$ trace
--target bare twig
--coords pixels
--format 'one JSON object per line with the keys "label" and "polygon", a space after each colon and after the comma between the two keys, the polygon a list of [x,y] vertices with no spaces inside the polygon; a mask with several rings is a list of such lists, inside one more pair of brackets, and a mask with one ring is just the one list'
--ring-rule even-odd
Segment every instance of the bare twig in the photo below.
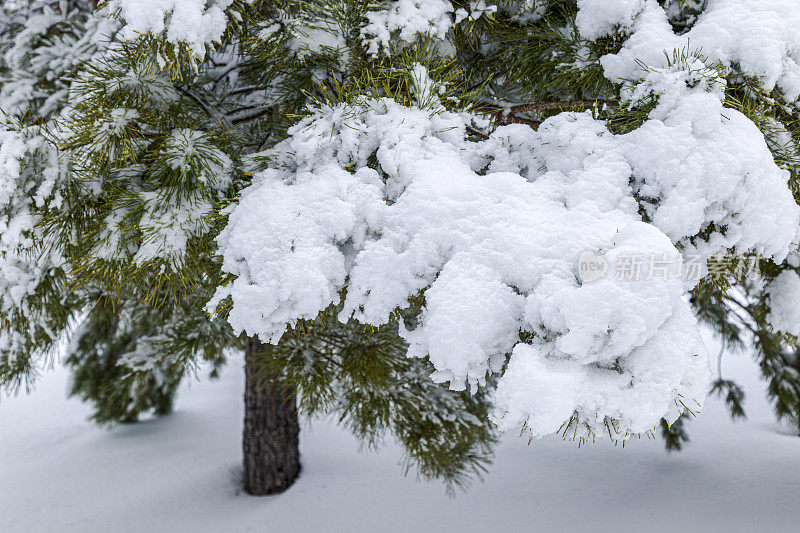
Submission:
{"label": "bare twig", "polygon": [[232,125],[236,125],[254,120],[262,117],[268,115],[272,115],[275,111],[274,107],[269,107],[254,113],[247,114],[230,120]]}
{"label": "bare twig", "polygon": [[614,106],[618,105],[618,101],[603,99],[585,99],[583,100],[557,101],[530,103],[516,105],[500,110],[496,115],[498,124],[503,125],[514,123],[520,123],[527,124],[536,129],[542,122],[518,117],[517,114],[526,112],[576,108],[586,108],[603,105]]}
{"label": "bare twig", "polygon": [[226,117],[210,108],[202,99],[190,91],[184,88],[179,85],[175,84],[175,88],[194,101],[201,107],[208,117],[214,120],[230,125],[230,123]]}

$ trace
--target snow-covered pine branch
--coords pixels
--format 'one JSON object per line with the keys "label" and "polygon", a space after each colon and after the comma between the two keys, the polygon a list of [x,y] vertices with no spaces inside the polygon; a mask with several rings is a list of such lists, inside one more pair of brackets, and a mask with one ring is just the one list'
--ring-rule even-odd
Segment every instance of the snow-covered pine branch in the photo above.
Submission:
{"label": "snow-covered pine branch", "polygon": [[[269,358],[270,378],[319,401],[302,408],[344,412],[354,426],[404,433],[394,421],[431,412],[403,396],[403,408],[375,397],[399,376],[415,384],[423,371],[437,383],[417,400],[463,405],[463,422],[483,412],[501,429],[526,429],[534,437],[561,431],[572,438],[627,437],[669,425],[704,402],[712,372],[696,325],[699,317],[732,342],[753,344],[779,415],[800,421],[800,367],[790,309],[798,299],[797,289],[800,57],[800,13],[794,0],[509,0],[400,0],[286,1],[112,0],[84,24],[123,28],[107,48],[86,37],[62,41],[33,26],[4,58],[2,94],[43,112],[70,169],[48,194],[70,198],[70,208],[38,209],[36,216],[51,230],[69,277],[172,331],[174,321],[203,330],[190,342],[168,344],[192,361],[207,341],[214,361],[217,349],[247,337],[249,367]],[[121,322],[118,332],[141,334],[141,344],[113,351],[128,368],[170,360],[152,327],[128,328]],[[442,431],[457,431],[465,453],[483,462],[492,431],[473,423],[425,426],[429,442],[442,442]],[[19,132],[12,128],[2,146],[12,163],[6,169],[9,197],[21,195]],[[414,456],[432,472],[455,478],[465,465],[438,452]],[[760,271],[745,278],[730,265],[712,272],[705,262],[754,259]],[[42,73],[47,56],[71,77],[69,86]],[[172,307],[163,315],[146,313],[131,299],[144,296],[147,302]],[[229,322],[202,321],[199,300]],[[586,261],[607,270],[590,276],[580,270]],[[81,44],[81,58],[68,58],[66,44]],[[398,352],[417,358],[409,367],[397,361]],[[42,10],[55,21],[61,12]]]}
{"label": "snow-covered pine branch", "polygon": [[[608,419],[619,420],[621,433],[645,433],[662,417],[674,421],[685,407],[698,408],[707,392],[708,362],[685,296],[694,282],[678,278],[679,253],[668,237],[687,251],[711,255],[731,247],[784,259],[797,232],[799,210],[787,185],[788,173],[776,167],[757,127],[731,110],[723,120],[720,99],[704,87],[687,88],[681,73],[665,78],[688,93],[632,133],[615,136],[589,114],[562,114],[546,121],[536,133],[524,125],[500,128],[487,141],[467,142],[464,115],[405,107],[385,98],[322,109],[290,130],[290,138],[271,150],[272,165],[244,193],[219,239],[226,271],[238,277],[216,297],[232,296],[231,322],[235,328],[277,343],[287,326],[302,318],[311,319],[337,300],[345,287],[343,320],[352,315],[366,324],[381,325],[420,292],[426,302],[418,328],[405,333],[411,355],[430,358],[437,370],[434,379],[450,382],[452,389],[483,383],[487,373],[502,372],[506,354],[513,352],[498,386],[496,424],[512,429],[527,421],[535,436],[555,432],[576,413],[588,432],[598,434]],[[579,254],[588,251],[604,257],[613,273],[621,260],[634,255],[665,258],[674,266],[666,281],[642,269],[642,281],[606,279],[582,284],[578,270]],[[690,239],[704,231],[709,237],[694,247]],[[686,170],[676,175],[674,163],[687,160]],[[533,334],[533,342],[520,342],[520,331]],[[653,224],[643,223],[639,209],[644,210]],[[725,234],[707,231],[713,227],[727,227]],[[649,200],[637,204],[636,194]],[[373,154],[378,165],[367,164]]]}

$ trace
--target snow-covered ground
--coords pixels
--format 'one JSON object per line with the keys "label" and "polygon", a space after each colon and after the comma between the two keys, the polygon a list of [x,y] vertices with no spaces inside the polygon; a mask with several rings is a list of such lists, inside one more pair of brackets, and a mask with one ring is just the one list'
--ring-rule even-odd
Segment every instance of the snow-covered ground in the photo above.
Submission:
{"label": "snow-covered ground", "polygon": [[[620,531],[796,531],[800,515],[800,439],[776,423],[765,400],[755,365],[747,355],[726,355],[723,372],[746,387],[749,421],[730,423],[721,401],[713,398],[690,427],[692,443],[682,454],[664,454],[661,441],[634,441],[623,449],[605,442],[580,448],[552,437],[527,446],[527,440],[507,435],[484,482],[476,482],[468,492],[449,499],[440,485],[403,478],[398,467],[399,449],[389,444],[378,454],[364,454],[351,436],[328,421],[316,421],[303,429],[301,449],[304,468],[298,483],[285,494],[263,498],[250,497],[238,490],[242,384],[240,364],[233,360],[218,382],[201,381],[182,391],[174,415],[108,431],[99,429],[86,420],[89,410],[77,400],[64,400],[68,377],[62,368],[45,374],[34,394],[0,401],[0,532],[77,531],[105,532],[254,531]],[[707,340],[713,354],[716,343]]]}

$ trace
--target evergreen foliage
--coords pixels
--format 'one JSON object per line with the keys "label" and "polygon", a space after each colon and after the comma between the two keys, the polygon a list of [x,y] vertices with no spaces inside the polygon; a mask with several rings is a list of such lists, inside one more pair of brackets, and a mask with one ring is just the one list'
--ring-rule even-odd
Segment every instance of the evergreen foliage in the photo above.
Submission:
{"label": "evergreen foliage", "polygon": [[[202,360],[217,368],[224,363],[226,350],[241,348],[243,336],[226,322],[233,298],[214,299],[213,318],[203,310],[216,291],[236,281],[220,255],[219,240],[246,189],[265,169],[300,169],[302,154],[279,154],[275,148],[298,132],[291,127],[337,109],[363,110],[365,101],[386,98],[433,115],[465,116],[465,143],[496,142],[513,158],[522,151],[500,127],[521,123],[532,130],[566,112],[598,121],[614,136],[638,131],[675,97],[673,87],[657,80],[680,76],[680,90],[720,94],[724,112],[739,112],[759,129],[777,167],[789,173],[789,188],[800,202],[800,130],[797,100],[788,84],[770,83],[740,62],[713,61],[691,47],[666,50],[661,66],[640,62],[640,79],[614,79],[602,58],[625,53],[635,31],[632,21],[621,20],[605,33],[582,21],[595,1],[481,1],[273,0],[200,2],[199,13],[227,24],[206,34],[189,32],[186,21],[163,4],[155,25],[137,28],[133,0],[111,0],[98,7],[80,0],[3,6],[0,101],[4,112],[0,165],[18,165],[13,186],[0,187],[0,333],[0,384],[13,390],[35,377],[43,353],[53,353],[60,338],[68,334],[67,362],[75,371],[74,393],[96,405],[95,420],[104,424],[135,421],[143,412],[169,413],[177,386]],[[315,316],[287,320],[288,331],[259,358],[264,370],[297,387],[300,410],[307,415],[333,413],[370,448],[388,433],[404,444],[407,470],[459,484],[486,468],[497,433],[491,420],[497,377],[511,367],[510,353],[470,394],[428,379],[439,368],[430,359],[406,357],[410,344],[401,332],[419,326],[427,306],[422,290],[386,324],[366,326],[349,317],[340,322],[343,297]],[[691,289],[691,308],[734,349],[753,347],[777,415],[800,429],[800,332],[773,327],[778,317],[776,282],[784,272],[800,273],[797,257],[735,242],[737,213],[727,227],[711,221],[692,235],[669,235],[678,251],[712,250],[720,267]],[[708,8],[707,1],[648,1],[648,9],[662,8],[675,35],[690,35]],[[679,449],[688,440],[684,420],[694,409],[675,402],[676,422],[659,422],[668,449]],[[640,219],[652,224],[666,200],[630,178]],[[733,418],[745,417],[743,389],[719,375],[711,390],[724,398]],[[376,149],[365,161],[352,160],[345,170],[352,173],[369,168],[386,181],[391,173]],[[569,416],[568,428],[587,425],[578,440],[593,437],[591,422]],[[519,341],[530,346],[548,334],[519,329]],[[499,151],[486,155],[481,175],[502,159]],[[619,358],[597,368],[621,371]]]}
{"label": "evergreen foliage", "polygon": [[[94,15],[92,2],[72,1],[68,2],[21,2],[10,14],[11,23],[5,32],[4,82],[0,91],[9,134],[26,140],[27,147],[21,159],[21,170],[15,193],[4,206],[5,259],[9,267],[4,276],[4,314],[0,314],[3,330],[11,333],[4,347],[8,354],[0,364],[4,379],[0,383],[14,391],[37,375],[36,353],[54,354],[65,332],[69,338],[63,361],[73,370],[72,392],[95,405],[94,419],[101,423],[131,422],[150,410],[163,415],[170,411],[174,394],[185,373],[202,359],[218,364],[224,361],[221,350],[231,345],[233,339],[228,329],[220,328],[221,320],[210,322],[202,312],[185,304],[177,309],[150,309],[134,291],[109,301],[114,288],[104,283],[78,284],[76,275],[66,273],[66,258],[77,253],[72,235],[54,232],[44,224],[43,214],[69,211],[75,200],[61,182],[75,167],[54,149],[60,143],[55,119],[63,112],[74,77],[80,68],[101,55],[119,28],[117,23],[106,17]],[[196,326],[214,331],[200,343],[193,342]],[[32,294],[19,293],[20,281],[34,287]]]}
{"label": "evergreen foliage", "polygon": [[687,419],[685,416],[680,418],[671,424],[669,424],[663,418],[660,422],[660,433],[664,443],[665,447],[668,452],[677,452],[682,450],[684,446],[690,442],[689,436],[685,426]]}
{"label": "evergreen foliage", "polygon": [[[112,38],[120,28],[102,11],[94,15],[81,4],[66,11],[78,34],[89,20],[112,30],[101,54],[85,53],[80,68],[65,67],[47,90],[70,94],[59,101],[59,120],[40,112],[39,95],[16,114],[35,123],[44,147],[58,146],[62,157],[50,164],[59,171],[59,206],[36,209],[34,248],[60,251],[58,267],[36,289],[71,298],[69,302],[47,303],[29,298],[31,312],[6,328],[10,331],[22,330],[21,323],[49,325],[39,336],[11,347],[3,362],[3,385],[10,386],[36,375],[36,351],[54,351],[63,331],[68,337],[65,362],[73,369],[72,393],[95,405],[94,419],[100,424],[130,423],[145,413],[168,414],[179,382],[205,360],[213,370],[225,363],[225,350],[241,348],[241,341],[222,318],[209,318],[203,309],[212,289],[222,283],[213,240],[224,222],[221,212],[248,180],[258,158],[244,161],[242,155],[255,154],[279,138],[311,99],[339,97],[352,88],[321,86],[314,73],[326,67],[338,68],[338,57],[321,49],[297,62],[301,49],[288,37],[267,47],[259,38],[230,38],[201,60],[184,48],[146,36],[131,42]],[[449,488],[464,484],[488,465],[497,433],[488,421],[486,396],[455,392],[429,380],[430,366],[405,357],[405,343],[388,327],[370,333],[354,323],[346,327],[321,318],[308,336],[290,336],[263,358],[264,369],[279,365],[285,382],[298,386],[301,411],[306,415],[333,413],[371,448],[377,447],[386,433],[394,435],[405,447],[404,470],[414,469],[420,476],[442,478]],[[68,54],[68,47],[45,36],[28,45],[33,54]],[[37,16],[65,17],[47,2],[26,19],[31,27]],[[302,14],[309,22],[325,16],[332,7],[319,3]],[[262,5],[258,17],[298,8],[290,4]],[[330,363],[325,369],[307,365],[309,352]],[[300,39],[312,30],[297,18],[292,29]],[[341,5],[336,16],[357,17],[350,6]],[[298,350],[307,356],[297,368]],[[41,170],[24,172],[34,180]],[[255,60],[242,61],[243,49]],[[54,76],[37,71],[30,78]]]}
{"label": "evergreen foliage", "polygon": [[265,351],[257,357],[257,372],[263,376],[278,374],[284,383],[298,388],[298,409],[308,415],[333,415],[370,449],[378,448],[388,433],[404,447],[402,464],[405,472],[414,471],[422,478],[441,478],[448,481],[448,488],[463,486],[486,470],[497,435],[488,417],[489,401],[485,389],[473,395],[465,391],[452,391],[428,379],[434,369],[428,362],[406,357],[407,344],[397,335],[397,323],[377,328],[365,327],[353,321],[343,325],[337,318],[338,309],[330,308],[313,321],[301,321],[291,329],[277,345],[265,345]]}

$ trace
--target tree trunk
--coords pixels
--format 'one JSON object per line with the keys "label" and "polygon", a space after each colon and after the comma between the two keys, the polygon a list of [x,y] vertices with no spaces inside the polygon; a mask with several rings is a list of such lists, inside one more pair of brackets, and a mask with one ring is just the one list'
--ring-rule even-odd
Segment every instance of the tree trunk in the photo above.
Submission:
{"label": "tree trunk", "polygon": [[273,375],[256,375],[258,369],[254,362],[256,354],[264,349],[264,345],[254,337],[247,340],[245,359],[245,412],[243,438],[243,479],[245,491],[253,495],[264,495],[282,492],[290,486],[299,474],[300,468],[298,443],[299,437],[299,426],[296,406],[295,389],[286,385]]}

